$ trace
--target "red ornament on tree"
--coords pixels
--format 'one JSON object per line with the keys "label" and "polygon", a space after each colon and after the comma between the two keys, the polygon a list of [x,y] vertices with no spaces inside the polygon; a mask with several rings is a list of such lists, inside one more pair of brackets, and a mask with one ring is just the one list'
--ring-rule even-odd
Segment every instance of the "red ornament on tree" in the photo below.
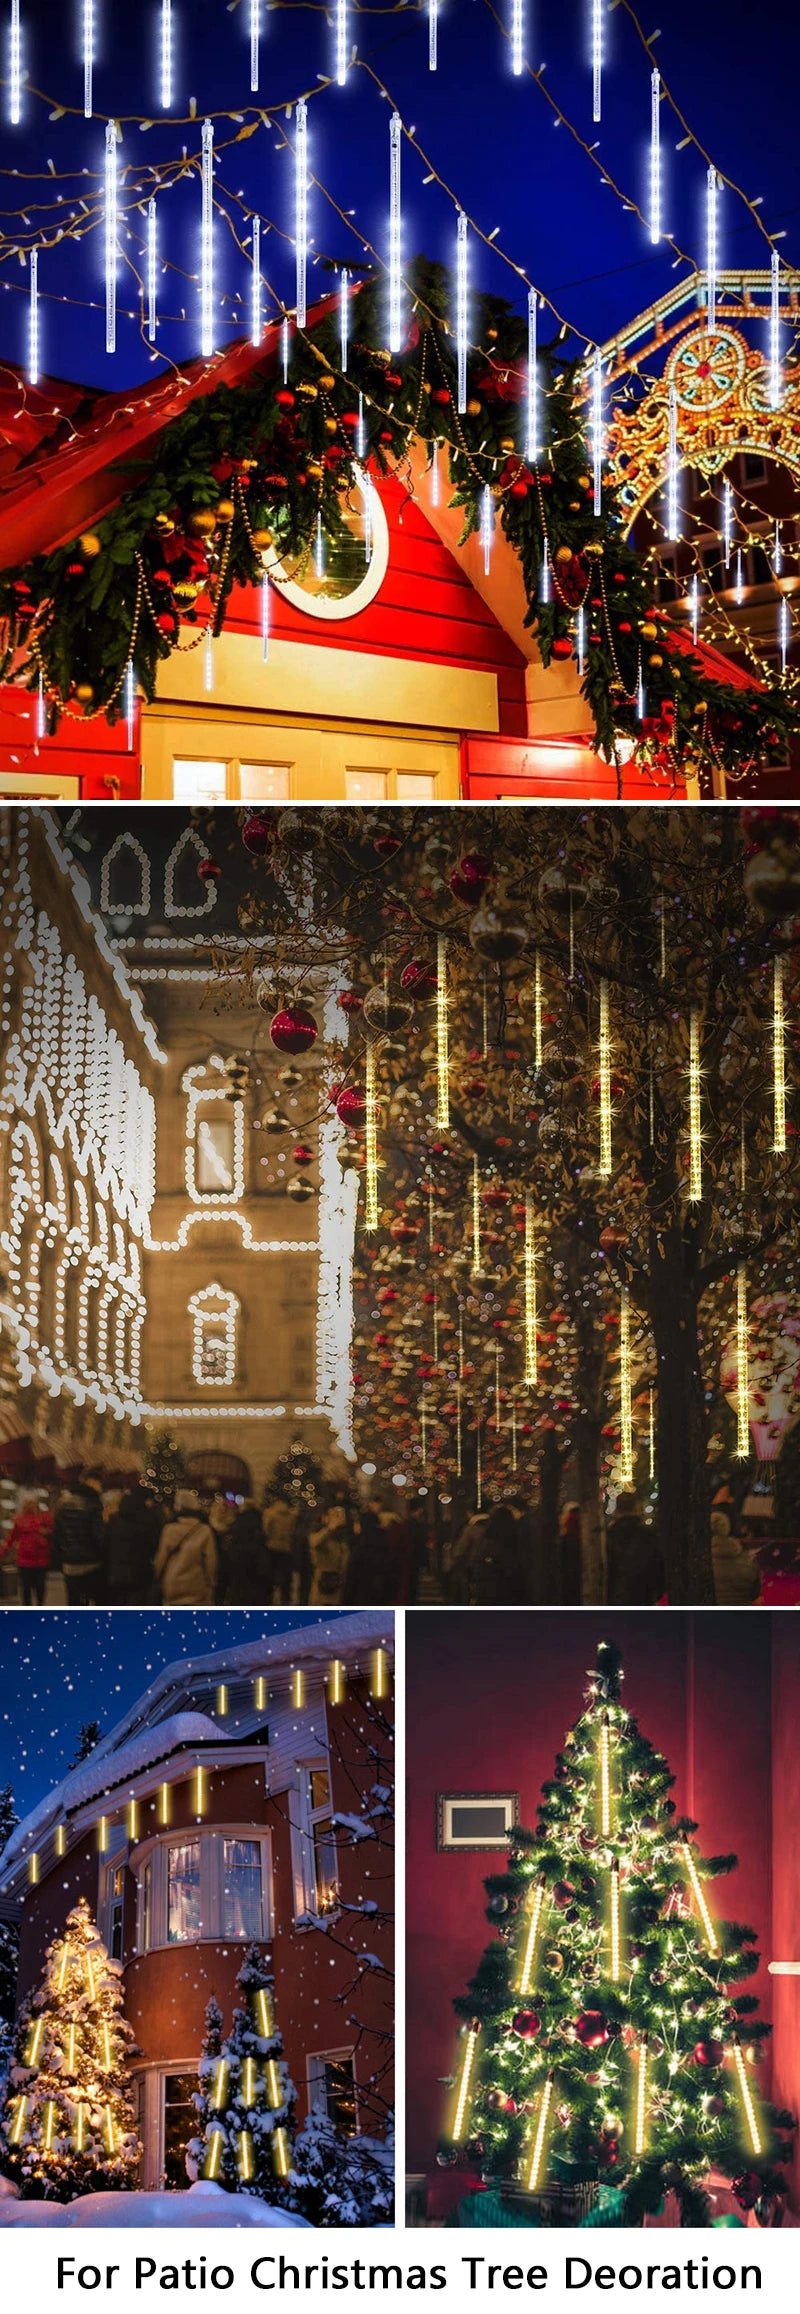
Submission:
{"label": "red ornament on tree", "polygon": [[455,898],[467,905],[475,906],[482,897],[491,874],[491,863],[486,857],[477,853],[472,853],[464,856],[449,878],[449,887]]}
{"label": "red ornament on tree", "polygon": [[248,814],[242,829],[242,842],[253,856],[262,857],[272,848],[275,830],[272,819],[262,812],[256,811]]}
{"label": "red ornament on tree", "polygon": [[343,1087],[336,1101],[336,1113],[340,1120],[349,1125],[356,1124],[364,1117],[366,1110],[366,1099],[363,1089],[354,1085]]}
{"label": "red ornament on tree", "polygon": [[541,2029],[541,2015],[533,2009],[520,2009],[514,2016],[512,2022],[512,2031],[520,2038],[524,2040],[532,2040],[537,2037]]}
{"label": "red ornament on tree", "polygon": [[291,1054],[301,1054],[310,1050],[317,1037],[317,1024],[312,1012],[300,1004],[292,1004],[277,1012],[270,1023],[270,1038],[279,1051]]}
{"label": "red ornament on tree", "polygon": [[218,881],[221,875],[221,868],[218,862],[210,857],[206,857],[198,863],[197,872],[198,879],[204,883],[210,883]]}
{"label": "red ornament on tree", "polygon": [[705,2069],[717,2067],[722,2063],[724,2055],[724,2046],[722,2042],[713,2038],[697,2040],[693,2052],[694,2060],[698,2066]]}
{"label": "red ornament on tree", "polygon": [[576,2039],[586,2048],[593,2049],[601,2047],[608,2039],[608,2030],[603,2013],[596,2009],[586,2009],[578,2017],[575,2024]]}

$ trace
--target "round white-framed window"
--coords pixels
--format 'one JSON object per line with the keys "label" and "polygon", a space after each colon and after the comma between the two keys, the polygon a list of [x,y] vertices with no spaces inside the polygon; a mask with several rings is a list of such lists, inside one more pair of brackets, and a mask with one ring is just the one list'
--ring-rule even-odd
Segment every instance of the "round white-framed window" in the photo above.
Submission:
{"label": "round white-framed window", "polygon": [[305,615],[319,620],[338,621],[354,618],[376,598],[386,574],[389,556],[389,531],[384,506],[370,478],[359,471],[356,492],[343,505],[344,535],[335,548],[319,534],[314,542],[302,580],[288,575],[280,561],[269,567],[269,579],[283,597]]}

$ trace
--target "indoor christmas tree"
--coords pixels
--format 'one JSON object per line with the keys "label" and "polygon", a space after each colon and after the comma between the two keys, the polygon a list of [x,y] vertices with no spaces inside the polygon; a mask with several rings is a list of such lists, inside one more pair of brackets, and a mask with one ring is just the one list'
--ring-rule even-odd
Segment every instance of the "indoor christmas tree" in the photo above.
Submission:
{"label": "indoor christmas tree", "polygon": [[199,2127],[187,2150],[190,2170],[232,2191],[246,2191],[279,2206],[290,2206],[291,2196],[287,2182],[290,2170],[294,2091],[284,2060],[282,2038],[275,2022],[274,1982],[271,1969],[255,1942],[247,1948],[236,1980],[244,2001],[235,2009],[230,2034],[222,2040],[222,2013],[213,1996],[206,2009],[206,2034],[199,2070],[199,2089],[195,2098]]}
{"label": "indoor christmas tree", "polygon": [[107,1955],[85,1898],[69,1914],[63,1936],[56,1937],[48,1949],[41,1984],[20,2010],[0,2121],[0,2168],[20,2184],[23,2195],[65,2202],[96,2190],[129,2188],[134,2184],[141,2151],[130,2103],[128,2061],[134,2035],[122,2013],[121,1970]]}
{"label": "indoor christmas tree", "polygon": [[599,2204],[636,2223],[673,2188],[684,2225],[709,2222],[704,2180],[712,2170],[733,2179],[740,2204],[772,2214],[785,2182],[779,2168],[792,2118],[762,2105],[752,2070],[768,2026],[756,2018],[757,2000],[738,1988],[758,1967],[754,1930],[715,1918],[705,1884],[736,1867],[734,1855],[703,1858],[694,1845],[695,1823],[676,1815],[667,1760],[649,1744],[622,1701],[622,1663],[616,1647],[601,1645],[581,1716],[569,1734],[542,1797],[536,1832],[514,1829],[508,1869],[486,1880],[490,1916],[498,1929],[457,2012],[465,2021],[448,2134],[438,2156],[446,2165],[462,2157],[518,2200],[525,2215],[570,2224]]}

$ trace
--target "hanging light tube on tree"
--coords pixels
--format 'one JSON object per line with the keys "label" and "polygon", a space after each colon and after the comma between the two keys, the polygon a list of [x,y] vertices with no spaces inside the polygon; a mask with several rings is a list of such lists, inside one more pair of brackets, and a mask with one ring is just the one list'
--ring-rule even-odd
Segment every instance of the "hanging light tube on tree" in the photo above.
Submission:
{"label": "hanging light tube on tree", "polygon": [[376,1056],[375,1040],[371,1036],[367,1039],[365,1061],[365,1230],[371,1233],[378,1228]]}
{"label": "hanging light tube on tree", "polygon": [[527,463],[534,466],[539,456],[538,433],[538,365],[537,328],[537,292],[534,287],[528,291],[527,310],[526,422],[525,453]]}
{"label": "hanging light tube on tree", "polygon": [[480,1204],[480,1177],[477,1155],[473,1155],[472,1191],[472,1255],[471,1274],[473,1278],[481,1275]]}
{"label": "hanging light tube on tree", "polygon": [[548,2075],[543,2086],[536,2126],[526,2178],[527,2191],[535,2192],[541,2182],[544,2165],[548,2119],[553,2093],[554,2082],[552,2073]]}
{"label": "hanging light tube on tree", "polygon": [[296,302],[297,327],[304,330],[306,323],[307,249],[308,237],[308,168],[307,105],[305,99],[299,99],[296,110],[295,180]]}
{"label": "hanging light tube on tree", "polygon": [[747,2076],[744,2056],[738,2033],[733,2038],[733,2056],[747,2124],[751,2148],[754,2154],[760,2155],[762,2151],[761,2137],[749,2082]]}
{"label": "hanging light tube on tree", "polygon": [[603,437],[603,378],[601,350],[599,346],[595,349],[592,368],[592,417],[591,421],[593,466],[593,509],[596,517],[602,513],[602,473],[604,446]]}
{"label": "hanging light tube on tree", "polygon": [[702,1128],[700,1038],[700,1015],[694,1008],[690,1015],[689,1069],[689,1133],[690,1157],[689,1201],[695,1203],[702,1201]]}
{"label": "hanging light tube on tree", "polygon": [[630,1328],[630,1304],[628,1287],[624,1285],[621,1292],[620,1313],[619,1372],[620,1376],[620,1478],[623,1489],[632,1487],[634,1477],[633,1460],[632,1388]]}
{"label": "hanging light tube on tree", "polygon": [[710,1954],[717,1955],[720,1949],[718,1940],[689,1843],[685,1840],[680,1844],[687,1875],[700,1916]]}
{"label": "hanging light tube on tree", "polygon": [[396,109],[390,117],[390,209],[389,232],[389,315],[388,346],[390,352],[398,351],[401,347],[403,326],[402,289],[401,151],[402,147],[402,121]]}
{"label": "hanging light tube on tree", "polygon": [[343,375],[347,374],[349,349],[349,272],[347,268],[341,268],[339,284],[339,319],[340,365]]}
{"label": "hanging light tube on tree", "polygon": [[538,1878],[530,1898],[525,1940],[517,1990],[520,1996],[526,1996],[531,1988],[533,1969],[546,1889],[546,1881],[544,1875]]}
{"label": "hanging light tube on tree", "polygon": [[658,69],[653,69],[651,76],[650,194],[649,202],[650,216],[650,244],[656,246],[661,240],[661,206],[662,184],[660,115],[661,93],[661,77]]}
{"label": "hanging light tube on tree", "polygon": [[783,386],[781,360],[780,286],[780,259],[778,251],[774,249],[771,258],[771,284],[769,350],[769,398],[771,410],[781,409],[783,399]]}
{"label": "hanging light tube on tree", "polygon": [[693,644],[697,645],[699,635],[700,619],[700,597],[698,577],[696,571],[692,578],[689,597],[690,605],[690,614]]}
{"label": "hanging light tube on tree", "polygon": [[210,358],[214,352],[214,277],[213,252],[213,123],[207,118],[202,126],[202,151],[201,174],[202,193],[201,214],[201,352],[204,358]]}
{"label": "hanging light tube on tree", "polygon": [[645,2150],[647,2104],[647,2080],[648,2034],[643,2032],[637,2054],[637,2075],[634,2150],[635,2155],[638,2159]]}
{"label": "hanging light tube on tree", "polygon": [[709,333],[714,333],[716,326],[716,307],[718,252],[718,180],[716,168],[711,164],[707,171],[706,269],[707,275],[706,293],[707,313],[707,326]]}
{"label": "hanging light tube on tree", "polygon": [[773,971],[773,1100],[774,1116],[773,1153],[786,1153],[785,1013],[783,957],[775,956]]}
{"label": "hanging light tube on tree", "polygon": [[600,1138],[599,1169],[601,1177],[610,1179],[612,1172],[611,1062],[611,1049],[609,1019],[609,997],[607,980],[601,980],[599,995],[599,1027],[598,1050],[599,1084],[599,1134]]}
{"label": "hanging light tube on tree", "polygon": [[750,1448],[749,1429],[749,1358],[746,1265],[740,1261],[737,1270],[737,1319],[736,1328],[737,1362],[736,1402],[737,1414],[737,1459],[744,1460],[749,1459]]}
{"label": "hanging light tube on tree", "polygon": [[39,298],[38,291],[38,249],[32,248],[30,254],[29,319],[29,361],[28,368],[29,382],[33,385],[38,384],[40,373]]}
{"label": "hanging light tube on tree", "polygon": [[667,537],[671,540],[677,540],[679,533],[679,461],[677,431],[677,389],[671,382],[668,394],[668,444],[667,467]]}
{"label": "hanging light tube on tree", "polygon": [[157,232],[157,210],[155,198],[150,198],[147,208],[147,279],[148,313],[147,333],[150,344],[154,343],[157,333],[157,271],[158,255]]}
{"label": "hanging light tube on tree", "polygon": [[537,1313],[535,1225],[532,1192],[527,1190],[525,1202],[524,1306],[524,1383],[527,1388],[538,1388]]}
{"label": "hanging light tube on tree", "polygon": [[260,218],[256,216],[253,220],[252,233],[251,317],[251,343],[257,347],[261,342],[262,332],[262,297],[260,239]]}
{"label": "hanging light tube on tree", "polygon": [[604,1713],[601,1721],[599,1751],[599,1771],[600,1823],[601,1834],[605,1838],[610,1837],[612,1814],[610,1759],[610,1731],[608,1714]]}
{"label": "hanging light tube on tree", "polygon": [[437,938],[436,1021],[437,1079],[437,1107],[435,1125],[437,1130],[448,1131],[450,1123],[449,1088],[449,1039],[447,961],[447,935],[439,934]]}
{"label": "hanging light tube on tree", "polygon": [[620,1924],[620,1892],[619,1865],[616,1860],[611,1864],[610,1877],[610,1927],[609,1960],[611,1981],[615,1983],[619,1981],[621,1956]]}
{"label": "hanging light tube on tree", "polygon": [[116,348],[117,213],[117,135],[115,121],[108,121],[105,132],[104,217],[105,300],[106,316],[106,351],[113,354]]}
{"label": "hanging light tube on tree", "polygon": [[471,2086],[480,2027],[478,2020],[471,2023],[466,2032],[461,2068],[459,2078],[452,2135],[453,2143],[458,2144],[463,2138],[471,2100]]}
{"label": "hanging light tube on tree", "polygon": [[459,415],[465,414],[467,401],[468,255],[467,237],[468,221],[465,212],[459,209],[457,219],[456,275],[456,342],[457,364],[457,411]]}

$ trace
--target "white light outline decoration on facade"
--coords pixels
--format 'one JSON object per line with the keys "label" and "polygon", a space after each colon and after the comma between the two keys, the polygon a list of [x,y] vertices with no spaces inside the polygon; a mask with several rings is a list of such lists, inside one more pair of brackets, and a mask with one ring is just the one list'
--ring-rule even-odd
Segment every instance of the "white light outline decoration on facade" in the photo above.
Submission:
{"label": "white light outline decoration on facade", "polygon": [[598,1065],[599,1073],[599,1173],[602,1178],[610,1178],[613,1170],[612,1141],[611,1063],[611,1047],[609,1017],[609,996],[607,980],[600,982],[599,1007]]}
{"label": "white light outline decoration on facade", "polygon": [[295,181],[296,303],[297,328],[305,329],[306,324],[307,264],[308,232],[308,151],[307,106],[305,99],[299,99],[296,109]]}
{"label": "white light outline decoration on facade", "polygon": [[689,1135],[690,1157],[689,1202],[696,1203],[702,1201],[702,1130],[700,1016],[697,1010],[693,1009],[690,1015],[689,1072]]}
{"label": "white light outline decoration on facade", "polygon": [[437,1085],[437,1104],[434,1129],[442,1131],[450,1131],[449,1082],[449,1044],[447,962],[447,936],[440,933],[437,937],[436,1027]]}
{"label": "white light outline decoration on facade", "polygon": [[707,172],[706,272],[707,329],[712,335],[716,329],[716,307],[718,252],[718,176],[714,165],[709,165]]}
{"label": "white light outline decoration on facade", "polygon": [[[237,1296],[213,1282],[193,1294],[188,1303],[188,1311],[192,1326],[192,1372],[194,1381],[200,1388],[230,1389],[236,1380],[237,1350],[237,1332],[241,1306]],[[209,1374],[203,1368],[203,1354],[206,1332],[211,1323],[222,1329],[224,1353],[224,1371],[220,1374]]]}
{"label": "white light outline decoration on facade", "polygon": [[456,342],[457,364],[457,414],[462,415],[466,413],[467,391],[468,321],[468,220],[464,211],[459,209],[457,217],[456,275]]}
{"label": "white light outline decoration on facade", "polygon": [[402,296],[402,245],[401,178],[402,123],[398,111],[393,111],[389,123],[390,141],[389,251],[388,308],[388,348],[390,352],[397,352],[401,347],[403,323]]}
{"label": "white light outline decoration on facade", "polygon": [[786,1071],[784,969],[782,956],[775,956],[773,970],[773,1153],[785,1154],[787,1144],[786,1129]]}
{"label": "white light outline decoration on facade", "polygon": [[661,90],[661,73],[654,68],[651,75],[651,120],[649,182],[650,242],[654,247],[661,241],[661,206],[662,184],[660,116]]}
{"label": "white light outline decoration on facade", "polygon": [[525,1201],[524,1294],[524,1384],[527,1388],[538,1388],[537,1307],[535,1223],[532,1190],[527,1190]]}
{"label": "white light outline decoration on facade", "polygon": [[260,217],[254,216],[252,224],[251,318],[250,325],[251,343],[256,346],[260,345],[263,333],[260,240]]}
{"label": "white light outline decoration on facade", "polygon": [[173,67],[174,58],[173,49],[172,0],[161,0],[159,50],[160,105],[162,112],[168,112],[171,108],[174,100]]}
{"label": "white light outline decoration on facade", "polygon": [[526,423],[525,454],[528,465],[535,465],[539,455],[538,428],[538,359],[537,336],[537,292],[534,287],[528,291],[527,310]]}
{"label": "white light outline decoration on facade", "polygon": [[207,846],[194,828],[188,827],[183,830],[168,856],[165,867],[164,912],[167,917],[173,919],[202,917],[212,912],[217,904],[217,888],[212,880],[203,887],[203,892],[191,906],[185,906],[176,902],[174,896],[176,872],[185,852],[193,851],[198,861],[205,860],[208,856]]}
{"label": "white light outline decoration on facade", "polygon": [[750,1452],[749,1417],[749,1337],[747,1299],[747,1275],[745,1262],[739,1262],[737,1269],[736,1369],[737,1459],[748,1460]]}
{"label": "white light outline decoration on facade", "polygon": [[117,125],[113,120],[106,123],[105,136],[104,188],[104,253],[106,332],[106,353],[113,353],[116,349],[116,307],[118,204],[117,158]]}
{"label": "white light outline decoration on facade", "polygon": [[347,0],[336,0],[335,17],[335,75],[338,86],[345,86],[347,78],[348,44],[348,19]]}
{"label": "white light outline decoration on facade", "polygon": [[40,369],[39,293],[38,288],[38,249],[34,247],[30,251],[29,300],[29,327],[28,331],[29,343],[28,375],[30,384],[35,385],[39,383]]}
{"label": "white light outline decoration on facade", "polygon": [[679,535],[679,459],[677,425],[677,390],[674,382],[669,385],[668,398],[668,426],[666,535],[669,540],[676,540]]}
{"label": "white light outline decoration on facade", "polygon": [[202,127],[200,295],[201,303],[201,353],[204,359],[212,358],[215,350],[214,309],[213,185],[213,151],[214,129],[212,120],[206,118]]}
{"label": "white light outline decoration on facade", "polygon": [[621,1290],[619,1352],[621,1449],[620,1454],[620,1480],[623,1490],[633,1487],[632,1379],[631,1366],[630,1317],[630,1300],[628,1286],[623,1286]]}
{"label": "white light outline decoration on facade", "polygon": [[21,95],[22,73],[20,9],[20,0],[11,0],[11,10],[9,40],[9,121],[12,126],[19,126],[21,115]]}
{"label": "white light outline decoration on facade", "polygon": [[92,117],[93,107],[93,72],[95,37],[94,0],[82,0],[82,42],[84,85],[84,116],[87,120]]}
{"label": "white light outline decoration on facade", "polygon": [[155,199],[151,198],[147,205],[147,285],[148,313],[147,332],[149,341],[153,344],[157,335],[157,271],[158,257],[157,208]]}

